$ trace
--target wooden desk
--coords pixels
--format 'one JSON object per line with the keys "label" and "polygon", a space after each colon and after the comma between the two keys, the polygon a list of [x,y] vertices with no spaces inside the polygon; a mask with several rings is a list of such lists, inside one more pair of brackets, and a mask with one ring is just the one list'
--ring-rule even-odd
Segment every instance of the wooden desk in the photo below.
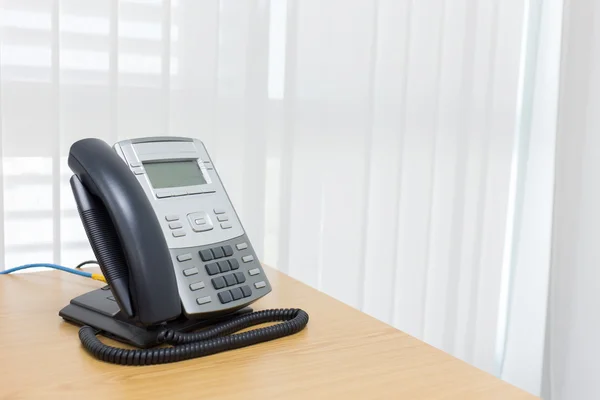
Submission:
{"label": "wooden desk", "polygon": [[101,286],[99,282],[55,271],[49,272],[0,276],[0,398],[115,399],[155,399],[159,398],[222,399],[314,399],[318,398],[385,399],[530,399],[534,397],[477,369],[274,270],[266,269],[274,288],[272,293],[252,306],[256,309],[298,307],[307,311],[311,318],[308,327],[297,335],[279,340],[203,358],[167,365],[140,367],[125,367],[98,362],[84,351],[77,336],[78,328],[63,321],[57,312],[75,296]]}

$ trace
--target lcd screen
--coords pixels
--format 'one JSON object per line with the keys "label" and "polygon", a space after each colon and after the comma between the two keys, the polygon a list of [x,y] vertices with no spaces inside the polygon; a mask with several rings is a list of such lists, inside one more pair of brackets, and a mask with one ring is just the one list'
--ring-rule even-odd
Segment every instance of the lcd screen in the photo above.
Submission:
{"label": "lcd screen", "polygon": [[202,185],[207,183],[201,170],[196,160],[184,160],[186,161],[154,162],[143,163],[149,179],[153,187],[158,189],[165,188],[170,188],[186,186]]}

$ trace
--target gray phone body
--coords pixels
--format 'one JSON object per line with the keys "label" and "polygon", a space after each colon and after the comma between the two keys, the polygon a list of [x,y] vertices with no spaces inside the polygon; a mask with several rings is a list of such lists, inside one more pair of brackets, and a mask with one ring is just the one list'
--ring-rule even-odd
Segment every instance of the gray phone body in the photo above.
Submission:
{"label": "gray phone body", "polygon": [[145,192],[159,222],[168,246],[184,313],[189,318],[200,318],[233,312],[250,304],[270,292],[271,286],[207,151],[203,143],[196,139],[180,137],[154,137],[120,141],[112,147],[127,165]]}

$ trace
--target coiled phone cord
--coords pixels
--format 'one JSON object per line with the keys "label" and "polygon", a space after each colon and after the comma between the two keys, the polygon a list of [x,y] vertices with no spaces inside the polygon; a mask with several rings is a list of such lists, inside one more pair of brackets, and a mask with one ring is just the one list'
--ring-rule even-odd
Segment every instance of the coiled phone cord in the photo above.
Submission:
{"label": "coiled phone cord", "polygon": [[[309,318],[308,314],[300,309],[275,309],[255,312],[239,316],[218,324],[200,332],[184,333],[168,330],[161,332],[158,337],[159,342],[173,345],[173,347],[149,349],[137,349],[131,350],[114,347],[102,343],[96,336],[96,332],[91,326],[83,326],[79,331],[79,337],[85,349],[98,359],[106,362],[123,365],[147,365],[171,363],[210,355],[269,341],[294,334],[300,331],[307,325]],[[232,335],[231,333],[259,324],[277,321],[285,321],[278,324]]]}

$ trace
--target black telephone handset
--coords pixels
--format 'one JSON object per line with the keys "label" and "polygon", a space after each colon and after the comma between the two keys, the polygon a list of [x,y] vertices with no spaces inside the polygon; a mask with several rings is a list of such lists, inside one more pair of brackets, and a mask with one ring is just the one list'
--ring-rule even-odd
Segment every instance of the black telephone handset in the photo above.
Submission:
{"label": "black telephone handset", "polygon": [[[191,138],[164,137],[129,140],[118,143],[112,148],[100,139],[83,139],[73,144],[67,161],[74,174],[70,181],[80,217],[87,237],[109,286],[76,297],[58,313],[66,320],[82,326],[78,335],[87,351],[102,361],[126,365],[156,364],[174,362],[247,346],[293,334],[303,329],[308,322],[308,314],[300,309],[265,310],[251,313],[247,306],[272,291],[269,282],[202,142]],[[128,350],[105,345],[97,339],[97,333],[139,347],[143,350]],[[279,324],[231,335],[237,331],[254,325],[282,320]],[[173,347],[147,348],[168,343]],[[198,332],[191,332],[200,328],[207,328]]]}
{"label": "black telephone handset", "polygon": [[129,169],[111,147],[99,139],[89,139],[75,142],[71,148],[67,163],[74,173],[71,179],[71,184],[86,233],[113,294],[123,313],[143,325],[150,325],[176,318],[181,314],[181,306],[178,295],[176,280],[171,267],[171,259],[164,236],[146,195]]}

